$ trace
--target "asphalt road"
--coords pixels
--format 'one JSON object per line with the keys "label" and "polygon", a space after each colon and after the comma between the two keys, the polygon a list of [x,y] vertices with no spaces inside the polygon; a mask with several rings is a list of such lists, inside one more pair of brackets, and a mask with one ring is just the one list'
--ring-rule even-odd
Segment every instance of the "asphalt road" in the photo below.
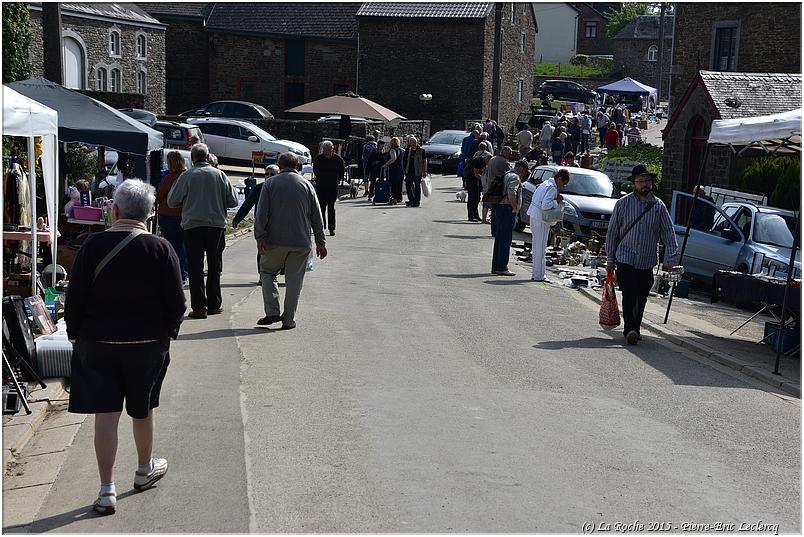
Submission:
{"label": "asphalt road", "polygon": [[490,276],[491,240],[488,226],[465,222],[465,205],[455,200],[458,178],[435,176],[435,193],[418,209],[372,205],[361,199],[338,202],[338,235],[328,239],[329,255],[307,275],[294,331],[255,328],[263,309],[254,266],[254,243],[248,236],[225,251],[226,315],[186,323],[175,345],[158,418],[156,453],[171,460],[171,471],[156,489],[138,494],[129,492],[133,455],[128,422],[121,426],[117,515],[100,519],[86,513],[97,487],[90,418],[82,425],[68,459],[32,530],[67,532],[336,532],[528,532],[582,532],[584,524],[649,523],[669,523],[677,531],[686,523],[769,523],[784,533],[801,533],[801,403],[774,396],[735,374],[703,365],[646,332],[638,347],[624,347],[621,337],[598,328],[596,307],[571,290],[529,282],[529,267],[512,266],[517,278]]}

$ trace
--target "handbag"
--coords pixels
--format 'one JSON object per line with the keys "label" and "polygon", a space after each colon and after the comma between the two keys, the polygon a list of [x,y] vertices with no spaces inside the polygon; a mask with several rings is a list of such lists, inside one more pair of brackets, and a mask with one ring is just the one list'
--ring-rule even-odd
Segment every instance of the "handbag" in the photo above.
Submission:
{"label": "handbag", "polygon": [[432,184],[429,175],[425,175],[422,179],[422,193],[425,197],[429,197],[432,192]]}
{"label": "handbag", "polygon": [[599,313],[599,324],[605,330],[614,330],[621,322],[619,309],[614,286],[614,273],[608,273],[603,288],[602,300]]}
{"label": "handbag", "polygon": [[485,203],[498,204],[503,200],[505,193],[504,176],[497,176],[492,179],[487,190],[483,195],[482,200]]}
{"label": "handbag", "polygon": [[548,210],[542,212],[542,219],[544,222],[553,223],[563,221],[564,211],[564,202],[559,202],[556,208]]}

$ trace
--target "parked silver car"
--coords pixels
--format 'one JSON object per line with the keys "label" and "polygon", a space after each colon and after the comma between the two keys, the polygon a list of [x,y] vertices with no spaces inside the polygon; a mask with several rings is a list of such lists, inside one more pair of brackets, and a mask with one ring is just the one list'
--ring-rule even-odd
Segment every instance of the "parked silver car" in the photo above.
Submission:
{"label": "parked silver car", "polygon": [[[576,238],[589,238],[595,235],[606,235],[612,211],[618,197],[612,182],[606,174],[598,171],[575,167],[565,167],[570,173],[570,181],[562,194],[564,198],[564,218],[561,224],[565,230],[571,231]],[[522,205],[517,216],[514,230],[521,231],[530,223],[527,213],[533,194],[540,183],[554,176],[561,166],[551,165],[543,165],[533,169],[528,180],[522,184]]]}
{"label": "parked silver car", "polygon": [[[687,274],[709,282],[718,270],[735,270],[748,273],[766,272],[781,277],[787,277],[796,216],[793,211],[741,202],[726,202],[720,207],[700,197],[696,202],[683,262]],[[683,242],[692,201],[693,195],[676,190],[673,194],[671,213],[679,245]],[[794,277],[801,278],[801,256],[800,251],[796,253]]]}

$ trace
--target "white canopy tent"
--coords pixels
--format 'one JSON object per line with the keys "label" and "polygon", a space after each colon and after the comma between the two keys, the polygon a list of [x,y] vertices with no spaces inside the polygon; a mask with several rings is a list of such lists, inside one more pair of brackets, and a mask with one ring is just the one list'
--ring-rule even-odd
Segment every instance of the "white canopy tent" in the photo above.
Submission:
{"label": "white canopy tent", "polygon": [[760,149],[770,154],[787,153],[801,153],[802,115],[804,108],[771,115],[746,118],[713,121],[708,141],[709,144],[717,144],[730,146],[735,153],[740,154],[750,149]]}
{"label": "white canopy tent", "polygon": [[[42,162],[52,258],[55,265],[57,254],[57,227],[58,201],[57,197],[58,165],[57,150],[58,128],[58,116],[57,112],[3,85],[3,135],[25,137],[28,141],[28,171],[31,194],[31,240],[34,259],[37,251],[36,200],[36,183],[34,137],[42,137]],[[32,265],[32,292],[36,290],[35,261]],[[53,274],[55,281],[56,270]]]}

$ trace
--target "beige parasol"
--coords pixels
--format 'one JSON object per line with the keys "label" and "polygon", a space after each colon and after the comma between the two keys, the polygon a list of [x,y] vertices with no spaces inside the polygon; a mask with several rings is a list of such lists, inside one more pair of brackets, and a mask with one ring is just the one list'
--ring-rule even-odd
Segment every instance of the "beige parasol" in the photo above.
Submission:
{"label": "beige parasol", "polygon": [[402,116],[385,107],[351,92],[348,92],[310,102],[287,110],[285,112],[320,114],[335,114],[345,116],[355,116],[384,121],[391,121],[395,119],[406,119]]}

